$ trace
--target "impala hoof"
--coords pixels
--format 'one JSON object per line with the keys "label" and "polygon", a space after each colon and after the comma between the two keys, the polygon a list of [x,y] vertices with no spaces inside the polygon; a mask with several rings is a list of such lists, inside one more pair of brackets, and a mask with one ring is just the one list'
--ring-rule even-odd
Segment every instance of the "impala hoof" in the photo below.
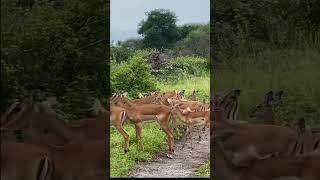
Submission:
{"label": "impala hoof", "polygon": [[167,156],[169,159],[173,159],[173,156],[171,154],[167,154]]}

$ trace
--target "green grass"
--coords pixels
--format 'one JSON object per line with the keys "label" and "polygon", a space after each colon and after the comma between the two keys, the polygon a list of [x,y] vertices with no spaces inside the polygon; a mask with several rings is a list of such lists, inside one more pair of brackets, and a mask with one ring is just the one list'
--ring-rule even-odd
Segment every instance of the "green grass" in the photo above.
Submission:
{"label": "green grass", "polygon": [[[110,147],[111,151],[110,158],[110,172],[112,178],[121,177],[129,177],[130,171],[134,169],[135,165],[139,162],[150,160],[156,154],[160,152],[166,152],[168,148],[167,141],[167,137],[165,133],[161,129],[160,131],[160,126],[155,121],[151,123],[147,123],[143,125],[144,151],[139,150],[137,143],[135,132],[134,125],[129,123],[125,123],[125,131],[127,131],[129,135],[130,141],[130,151],[125,154],[124,151],[124,142],[123,138],[119,132],[115,128],[111,128],[111,141]],[[158,84],[158,86],[161,91],[174,90],[179,90],[186,89],[186,95],[191,94],[193,89],[199,89],[199,98],[207,98],[209,94],[209,75],[206,77],[192,77],[188,79],[182,79],[175,83]],[[184,130],[180,130],[182,135]],[[175,138],[179,138],[177,135]]]}
{"label": "green grass", "polygon": [[204,98],[208,99],[209,98],[210,90],[210,80],[209,73],[207,76],[195,77],[194,76],[188,77],[181,79],[177,82],[171,82],[164,84],[158,84],[158,88],[162,91],[177,90],[186,90],[185,94],[187,98],[189,96],[190,96],[193,90],[199,90],[198,97],[200,100]]}
{"label": "green grass", "polygon": [[266,50],[260,53],[232,60],[238,72],[234,72],[229,70],[215,69],[214,72],[214,87],[219,91],[227,91],[236,88],[240,88],[242,91],[239,101],[240,101],[240,108],[239,112],[241,120],[248,120],[248,111],[258,103],[260,103],[265,93],[270,90],[284,90],[287,94],[282,103],[277,110],[276,119],[279,120],[289,122],[295,121],[298,117],[305,117],[305,118],[309,124],[319,124],[320,110],[320,52],[317,50],[307,50],[287,49],[285,50]]}
{"label": "green grass", "polygon": [[210,161],[207,162],[201,166],[197,169],[195,171],[196,176],[200,178],[210,178]]}
{"label": "green grass", "polygon": [[143,125],[144,151],[140,150],[137,144],[135,133],[134,125],[130,124],[125,124],[125,130],[128,132],[130,140],[130,148],[128,153],[124,154],[124,142],[123,138],[119,132],[115,128],[111,128],[111,137],[110,146],[111,152],[110,156],[111,160],[110,162],[111,166],[110,169],[111,177],[115,178],[116,177],[128,177],[130,170],[132,170],[138,161],[143,161],[150,160],[153,156],[155,154],[161,151],[167,150],[167,138],[164,132],[159,127],[158,123],[153,122],[151,123],[147,123]]}

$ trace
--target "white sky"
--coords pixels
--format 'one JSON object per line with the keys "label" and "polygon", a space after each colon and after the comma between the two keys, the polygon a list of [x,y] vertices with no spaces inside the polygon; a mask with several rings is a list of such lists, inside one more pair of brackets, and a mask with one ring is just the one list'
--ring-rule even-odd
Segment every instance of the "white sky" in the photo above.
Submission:
{"label": "white sky", "polygon": [[168,9],[172,11],[176,14],[177,18],[177,24],[179,25],[189,23],[208,23],[210,20],[210,0],[111,0],[110,6],[111,16],[111,37],[114,32],[128,31],[137,33],[138,24],[142,19],[146,19],[145,12],[150,11],[157,8],[161,8]]}

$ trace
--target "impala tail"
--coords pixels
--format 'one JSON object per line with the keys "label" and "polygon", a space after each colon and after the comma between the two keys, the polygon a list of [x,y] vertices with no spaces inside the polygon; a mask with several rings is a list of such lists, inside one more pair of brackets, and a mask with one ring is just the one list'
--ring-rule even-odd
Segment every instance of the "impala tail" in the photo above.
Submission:
{"label": "impala tail", "polygon": [[126,117],[126,112],[125,111],[121,113],[121,123],[123,127]]}
{"label": "impala tail", "polygon": [[37,175],[37,180],[51,180],[52,178],[53,173],[54,169],[54,165],[52,161],[47,157],[46,156],[42,159],[41,160],[39,164],[39,167]]}

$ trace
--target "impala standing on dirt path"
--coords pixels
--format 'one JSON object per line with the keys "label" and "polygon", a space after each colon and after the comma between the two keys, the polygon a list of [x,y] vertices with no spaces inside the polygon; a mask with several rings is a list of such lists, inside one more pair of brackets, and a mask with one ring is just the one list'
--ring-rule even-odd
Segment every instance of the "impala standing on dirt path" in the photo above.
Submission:
{"label": "impala standing on dirt path", "polygon": [[172,131],[169,127],[169,122],[170,118],[172,115],[172,110],[171,108],[164,105],[153,104],[149,104],[137,105],[133,103],[129,100],[123,96],[115,96],[110,99],[112,104],[116,105],[114,106],[119,106],[124,108],[126,112],[126,116],[130,121],[131,122],[135,124],[136,133],[139,146],[140,146],[141,150],[144,150],[142,131],[142,123],[146,121],[155,120],[159,123],[161,128],[166,134],[168,138],[169,153],[167,155],[168,158],[173,158],[174,148],[174,137]]}

